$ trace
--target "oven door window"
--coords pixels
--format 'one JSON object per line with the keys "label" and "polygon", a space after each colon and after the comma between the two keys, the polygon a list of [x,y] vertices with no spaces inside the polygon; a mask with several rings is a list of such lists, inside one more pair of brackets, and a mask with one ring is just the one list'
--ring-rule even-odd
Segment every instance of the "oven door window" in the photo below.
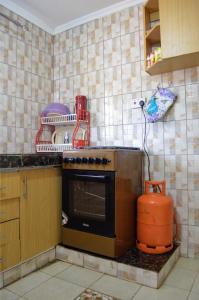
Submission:
{"label": "oven door window", "polygon": [[98,221],[105,221],[106,217],[106,185],[102,182],[88,181],[76,180],[72,180],[69,184],[69,200],[70,198],[69,214],[78,217],[88,219],[92,219]]}
{"label": "oven door window", "polygon": [[109,236],[114,236],[114,215],[115,207],[114,209],[115,187],[115,176],[114,172],[92,171],[73,171],[63,170],[63,197],[62,204],[64,213],[67,215],[68,219],[66,226],[73,228]]}

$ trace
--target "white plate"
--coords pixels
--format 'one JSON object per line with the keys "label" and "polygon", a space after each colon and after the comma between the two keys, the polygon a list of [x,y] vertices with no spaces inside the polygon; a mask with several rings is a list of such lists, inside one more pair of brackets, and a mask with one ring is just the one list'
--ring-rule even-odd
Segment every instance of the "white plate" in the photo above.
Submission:
{"label": "white plate", "polygon": [[65,140],[66,132],[66,128],[65,128],[60,127],[56,129],[53,134],[52,137],[51,142],[52,140],[52,144],[64,144]]}

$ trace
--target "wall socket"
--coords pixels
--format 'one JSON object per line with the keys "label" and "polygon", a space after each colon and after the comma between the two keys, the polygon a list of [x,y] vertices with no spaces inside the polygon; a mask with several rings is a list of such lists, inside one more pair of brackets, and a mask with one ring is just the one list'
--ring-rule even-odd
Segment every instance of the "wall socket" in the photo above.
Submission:
{"label": "wall socket", "polygon": [[144,104],[146,102],[146,98],[142,97],[143,98],[139,97],[141,98],[136,98],[132,99],[132,108],[134,109],[141,108],[140,103],[139,105],[140,101],[144,101]]}

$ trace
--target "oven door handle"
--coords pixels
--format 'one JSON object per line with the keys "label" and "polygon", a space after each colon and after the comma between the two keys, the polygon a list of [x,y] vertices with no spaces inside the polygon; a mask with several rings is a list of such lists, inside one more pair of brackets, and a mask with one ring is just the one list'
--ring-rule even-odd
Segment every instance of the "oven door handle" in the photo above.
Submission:
{"label": "oven door handle", "polygon": [[88,179],[103,180],[104,180],[104,181],[108,179],[108,176],[98,175],[84,175],[74,174],[73,176],[76,178]]}

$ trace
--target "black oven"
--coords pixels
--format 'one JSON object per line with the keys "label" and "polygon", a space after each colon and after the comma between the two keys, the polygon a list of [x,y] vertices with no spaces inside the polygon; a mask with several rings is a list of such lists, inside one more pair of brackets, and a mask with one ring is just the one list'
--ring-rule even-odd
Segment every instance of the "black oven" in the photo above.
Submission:
{"label": "black oven", "polygon": [[67,221],[64,227],[66,227],[109,237],[115,237],[115,172],[113,171],[78,170],[70,170],[64,169],[62,176],[62,207],[63,213],[66,217]]}

